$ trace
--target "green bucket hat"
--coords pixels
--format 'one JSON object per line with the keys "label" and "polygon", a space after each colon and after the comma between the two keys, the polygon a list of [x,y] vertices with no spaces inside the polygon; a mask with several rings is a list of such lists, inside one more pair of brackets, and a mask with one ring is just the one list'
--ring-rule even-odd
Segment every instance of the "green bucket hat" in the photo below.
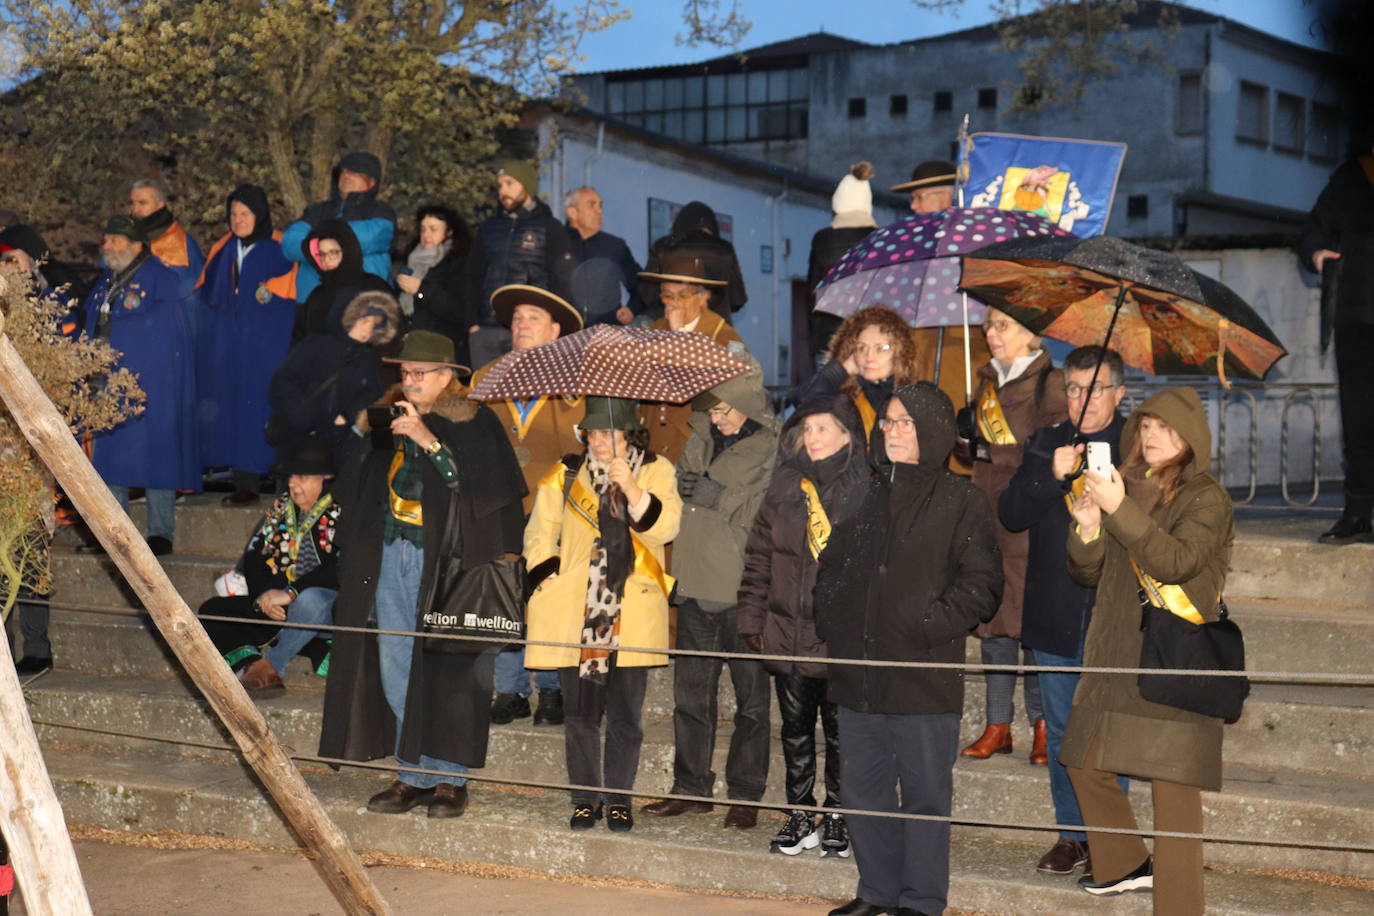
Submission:
{"label": "green bucket hat", "polygon": [[637,413],[639,402],[633,399],[613,398],[601,396],[586,396],[585,401],[585,416],[578,425],[581,430],[595,430],[618,429],[624,431],[636,431],[644,429]]}
{"label": "green bucket hat", "polygon": [[430,331],[416,330],[405,335],[400,353],[393,357],[384,359],[384,362],[397,363],[407,362],[422,363],[451,367],[465,374],[472,372],[469,367],[454,362],[455,355],[453,341],[445,335]]}

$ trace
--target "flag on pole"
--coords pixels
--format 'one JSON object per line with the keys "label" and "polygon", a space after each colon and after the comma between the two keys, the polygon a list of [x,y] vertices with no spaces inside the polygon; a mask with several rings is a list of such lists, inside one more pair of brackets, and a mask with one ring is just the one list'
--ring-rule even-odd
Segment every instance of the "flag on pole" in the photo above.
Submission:
{"label": "flag on pole", "polygon": [[961,138],[959,171],[960,193],[968,206],[1024,211],[1043,216],[1074,235],[1084,238],[1105,233],[1126,149],[1126,143],[1037,137],[1025,135],[979,132]]}

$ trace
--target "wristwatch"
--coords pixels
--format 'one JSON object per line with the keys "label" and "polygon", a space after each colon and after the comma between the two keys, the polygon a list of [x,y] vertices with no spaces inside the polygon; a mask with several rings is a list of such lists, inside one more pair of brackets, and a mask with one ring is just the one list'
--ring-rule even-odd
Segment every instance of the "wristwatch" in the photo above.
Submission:
{"label": "wristwatch", "polygon": [[433,443],[424,450],[430,455],[437,455],[442,450],[443,446],[442,440],[436,438]]}

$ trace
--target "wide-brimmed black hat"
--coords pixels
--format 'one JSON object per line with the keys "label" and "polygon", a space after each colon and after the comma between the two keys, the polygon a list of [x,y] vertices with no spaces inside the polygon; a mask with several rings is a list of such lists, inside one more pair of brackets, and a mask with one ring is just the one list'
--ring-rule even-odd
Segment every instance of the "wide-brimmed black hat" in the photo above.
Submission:
{"label": "wide-brimmed black hat", "polygon": [[892,186],[890,190],[895,192],[913,190],[917,188],[944,186],[954,186],[956,179],[956,167],[953,163],[943,160],[931,160],[918,164],[913,171],[911,179],[907,182]]}
{"label": "wide-brimmed black hat", "polygon": [[288,456],[279,461],[272,471],[279,475],[299,475],[334,476],[336,472],[332,449],[329,443],[317,437],[310,436],[297,443]]}
{"label": "wide-brimmed black hat", "polygon": [[394,357],[384,358],[383,362],[398,363],[408,362],[430,364],[451,367],[466,374],[471,372],[471,368],[454,362],[455,355],[454,344],[451,338],[439,333],[425,330],[415,330],[405,336],[400,353]]}
{"label": "wide-brimmed black hat", "polygon": [[672,282],[701,285],[707,287],[722,287],[727,285],[726,281],[713,277],[704,259],[700,256],[684,253],[670,253],[665,256],[660,270],[656,272],[642,271],[638,276],[648,280],[662,282]]}
{"label": "wide-brimmed black hat", "polygon": [[519,305],[529,305],[541,308],[548,312],[561,327],[561,337],[583,329],[584,323],[583,316],[575,306],[553,293],[535,286],[523,284],[510,284],[497,289],[491,294],[490,303],[494,313],[500,322],[508,328],[512,324],[514,311]]}
{"label": "wide-brimmed black hat", "polygon": [[108,235],[121,235],[134,242],[148,242],[147,237],[139,221],[132,216],[125,214],[117,214],[110,217],[104,227],[103,234]]}

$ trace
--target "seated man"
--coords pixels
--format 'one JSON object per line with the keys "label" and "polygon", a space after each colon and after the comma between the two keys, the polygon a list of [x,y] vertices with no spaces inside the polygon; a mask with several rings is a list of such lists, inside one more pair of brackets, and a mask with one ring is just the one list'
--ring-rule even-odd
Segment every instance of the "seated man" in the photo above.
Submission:
{"label": "seated man", "polygon": [[[290,660],[320,633],[304,627],[272,627],[267,621],[314,625],[330,623],[338,585],[338,554],[333,541],[340,512],[328,488],[335,471],[330,443],[313,437],[303,440],[276,472],[288,476],[288,492],[278,497],[246,547],[238,568],[246,582],[246,594],[208,599],[199,609],[198,614],[242,618],[244,622],[204,621],[206,632],[249,691],[284,688],[282,677]],[[327,663],[316,663],[317,674],[327,674]]]}

